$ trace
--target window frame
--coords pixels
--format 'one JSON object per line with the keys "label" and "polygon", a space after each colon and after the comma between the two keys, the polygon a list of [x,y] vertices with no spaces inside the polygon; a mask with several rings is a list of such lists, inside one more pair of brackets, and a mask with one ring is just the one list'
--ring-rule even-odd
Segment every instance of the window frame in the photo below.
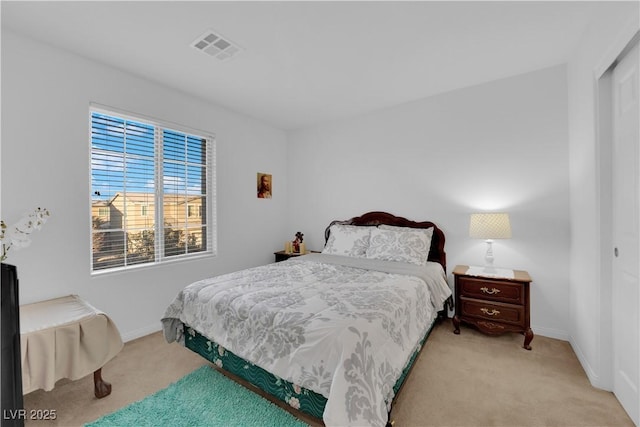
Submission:
{"label": "window frame", "polygon": [[[89,266],[91,275],[100,275],[121,272],[143,268],[148,268],[173,263],[217,256],[216,161],[216,143],[215,134],[208,132],[139,114],[127,112],[116,108],[91,103],[88,114],[90,193],[89,201],[90,207],[90,235]],[[123,251],[125,255],[124,265],[94,269],[94,247],[93,243],[94,235],[92,206],[93,202],[93,162],[94,149],[92,139],[93,126],[92,122],[94,113],[100,114],[128,121],[133,121],[152,126],[154,130],[153,156],[154,160],[154,187],[151,193],[153,197],[155,222],[153,228],[155,235],[161,238],[154,238],[154,260],[142,263],[126,264],[126,244],[127,226],[121,229],[125,236]],[[204,166],[206,171],[205,184],[206,193],[202,196],[206,205],[206,210],[200,205],[203,220],[202,224],[206,231],[201,238],[206,241],[206,249],[201,251],[189,253],[189,245],[186,243],[186,253],[165,255],[164,241],[165,221],[163,204],[165,191],[164,186],[163,165],[165,158],[163,154],[163,145],[164,131],[172,131],[190,136],[194,136],[206,140],[206,149]],[[188,214],[185,202],[185,219]],[[189,162],[185,158],[185,167]],[[184,195],[189,196],[187,190]]]}

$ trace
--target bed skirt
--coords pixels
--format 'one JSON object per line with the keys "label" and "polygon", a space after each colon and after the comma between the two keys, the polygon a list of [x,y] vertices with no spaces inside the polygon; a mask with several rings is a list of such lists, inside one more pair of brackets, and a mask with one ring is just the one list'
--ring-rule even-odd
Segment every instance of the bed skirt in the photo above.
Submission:
{"label": "bed skirt", "polygon": [[[327,400],[324,396],[315,392],[293,384],[243,359],[206,337],[187,325],[183,324],[185,342],[185,346],[214,364],[219,368],[243,379],[274,397],[301,411],[318,419],[322,419]],[[414,362],[437,321],[437,318],[429,328],[408,361],[393,389],[396,396],[407,376]]]}

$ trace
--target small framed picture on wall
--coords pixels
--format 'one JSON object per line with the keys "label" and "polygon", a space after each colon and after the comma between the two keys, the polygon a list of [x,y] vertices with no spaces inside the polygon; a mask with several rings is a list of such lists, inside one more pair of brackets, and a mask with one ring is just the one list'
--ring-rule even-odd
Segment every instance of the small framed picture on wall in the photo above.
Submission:
{"label": "small framed picture on wall", "polygon": [[264,199],[270,199],[272,196],[272,175],[270,174],[263,173],[257,172],[257,197]]}

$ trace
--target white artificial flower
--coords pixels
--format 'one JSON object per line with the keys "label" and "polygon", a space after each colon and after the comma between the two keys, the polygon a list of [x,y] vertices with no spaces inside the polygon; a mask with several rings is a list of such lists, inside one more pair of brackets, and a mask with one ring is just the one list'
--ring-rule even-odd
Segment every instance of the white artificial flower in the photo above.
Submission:
{"label": "white artificial flower", "polygon": [[40,230],[42,227],[46,222],[48,218],[49,214],[48,210],[39,208],[32,214],[34,218],[33,225],[34,229]]}
{"label": "white artificial flower", "polygon": [[21,248],[28,247],[31,241],[28,236],[29,233],[22,231],[18,227],[14,226],[9,229],[8,236],[10,242],[9,244],[18,247],[16,248]]}
{"label": "white artificial flower", "polygon": [[31,242],[29,235],[35,230],[40,230],[48,218],[50,214],[47,209],[37,208],[35,211],[24,216],[12,226],[6,226],[5,221],[0,221],[0,240],[2,248],[2,252],[0,256],[0,260],[4,261],[7,258],[9,249],[13,246],[20,248],[28,247]]}

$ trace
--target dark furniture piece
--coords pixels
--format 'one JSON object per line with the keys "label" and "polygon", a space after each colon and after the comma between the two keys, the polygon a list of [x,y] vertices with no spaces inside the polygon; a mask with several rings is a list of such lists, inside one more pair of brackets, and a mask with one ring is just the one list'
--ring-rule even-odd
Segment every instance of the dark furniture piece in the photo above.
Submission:
{"label": "dark furniture piece", "polygon": [[492,335],[496,335],[508,332],[518,332],[524,334],[524,349],[531,350],[530,344],[534,336],[530,326],[530,284],[532,280],[526,271],[514,270],[514,278],[502,278],[467,275],[468,265],[457,265],[453,272],[455,279],[455,315],[453,319],[454,333],[459,335],[461,322],[475,326],[481,332]]}
{"label": "dark furniture piece", "polygon": [[2,426],[23,426],[25,415],[23,411],[23,397],[22,388],[19,309],[18,279],[16,266],[1,263],[1,293],[0,297],[1,313],[1,384]]}
{"label": "dark furniture piece", "polygon": [[[303,254],[297,253],[288,253],[283,250],[281,251],[274,252],[275,258],[275,262],[279,262],[284,261],[293,257],[297,257]],[[317,253],[319,252],[313,251],[308,251],[305,253]]]}

